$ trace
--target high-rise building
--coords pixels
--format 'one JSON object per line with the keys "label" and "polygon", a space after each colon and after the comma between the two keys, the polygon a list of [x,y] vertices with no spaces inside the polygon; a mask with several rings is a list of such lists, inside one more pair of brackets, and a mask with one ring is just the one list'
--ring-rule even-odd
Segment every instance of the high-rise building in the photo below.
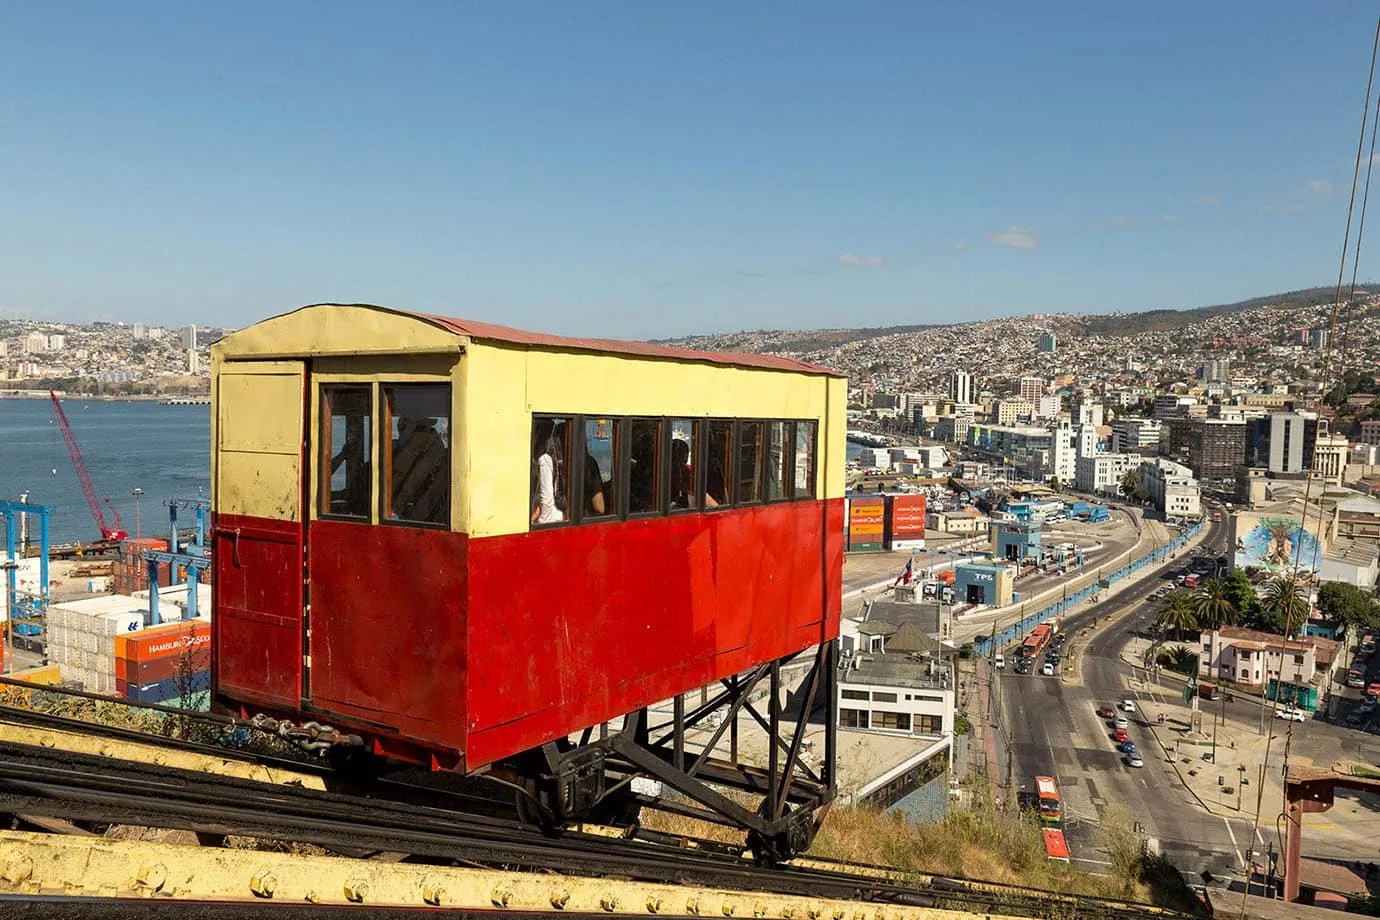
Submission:
{"label": "high-rise building", "polygon": [[1044,378],[1031,376],[1023,376],[1019,380],[1014,390],[1015,394],[1024,400],[1033,404],[1037,403],[1040,397],[1047,390],[1047,383]]}
{"label": "high-rise building", "polygon": [[1046,332],[1038,339],[1038,351],[1044,353],[1051,353],[1056,351],[1057,343],[1057,339],[1054,333],[1050,332]]}
{"label": "high-rise building", "polygon": [[1060,415],[1061,407],[1061,400],[1058,395],[1050,394],[1044,394],[1039,396],[1035,403],[1036,409],[1036,416],[1041,419],[1056,419]]}
{"label": "high-rise building", "polygon": [[48,336],[40,332],[34,332],[27,335],[23,341],[23,352],[26,354],[42,354],[46,352],[48,348]]}
{"label": "high-rise building", "polygon": [[1095,426],[1088,424],[1076,424],[1076,453],[1078,457],[1090,457],[1097,454],[1098,437]]}
{"label": "high-rise building", "polygon": [[65,335],[61,334],[49,334],[47,341],[47,347],[49,351],[54,352],[61,351],[65,346]]}
{"label": "high-rise building", "polygon": [[1349,461],[1350,446],[1346,437],[1341,435],[1324,435],[1317,439],[1313,455],[1312,472],[1333,485],[1341,485],[1344,471]]}
{"label": "high-rise building", "polygon": [[1289,412],[1277,412],[1264,417],[1247,420],[1247,433],[1245,462],[1248,466],[1263,468],[1273,475],[1287,475],[1303,473],[1311,468],[1319,430],[1319,421],[1315,413]]}
{"label": "high-rise building", "polygon": [[194,324],[185,325],[181,330],[182,347],[189,349],[193,349],[197,347],[197,330]]}
{"label": "high-rise building", "polygon": [[1310,331],[1308,340],[1310,347],[1320,350],[1325,350],[1328,345],[1328,330],[1323,328],[1318,328]]}
{"label": "high-rise building", "polygon": [[1119,418],[1112,423],[1113,438],[1112,445],[1113,452],[1125,452],[1152,451],[1157,449],[1161,436],[1163,423],[1159,420],[1138,418]]}
{"label": "high-rise building", "polygon": [[1199,366],[1197,375],[1200,380],[1206,383],[1224,383],[1230,380],[1230,359],[1212,359]]}
{"label": "high-rise building", "polygon": [[1360,423],[1360,442],[1365,444],[1376,445],[1380,445],[1380,419],[1364,421]]}
{"label": "high-rise building", "polygon": [[135,323],[133,326],[133,337],[136,339],[142,339],[147,337],[148,330],[146,325],[141,323]]}
{"label": "high-rise building", "polygon": [[1074,404],[1071,414],[1073,423],[1077,425],[1088,424],[1086,425],[1100,426],[1104,424],[1104,407],[1100,402],[1084,397]]}
{"label": "high-rise building", "polygon": [[187,351],[187,366],[188,374],[194,376],[198,374],[200,370],[199,359],[197,352],[193,349],[189,348]]}
{"label": "high-rise building", "polygon": [[1155,398],[1152,411],[1152,417],[1158,419],[1169,419],[1187,416],[1189,412],[1189,407],[1196,404],[1196,400],[1191,397],[1181,396],[1173,394],[1162,394]]}
{"label": "high-rise building", "polygon": [[970,374],[961,370],[955,370],[949,374],[949,397],[955,404],[973,404],[973,380]]}
{"label": "high-rise building", "polygon": [[1247,427],[1246,422],[1232,420],[1175,418],[1165,422],[1166,451],[1170,458],[1187,464],[1202,482],[1220,483],[1233,482],[1246,459]]}

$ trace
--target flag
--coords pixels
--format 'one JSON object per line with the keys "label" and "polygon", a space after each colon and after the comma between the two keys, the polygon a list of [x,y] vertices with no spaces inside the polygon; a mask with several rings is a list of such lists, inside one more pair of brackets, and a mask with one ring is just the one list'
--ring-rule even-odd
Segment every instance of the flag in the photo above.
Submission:
{"label": "flag", "polygon": [[1183,698],[1186,705],[1191,704],[1193,698],[1197,692],[1197,679],[1196,675],[1191,675],[1183,690]]}
{"label": "flag", "polygon": [[913,567],[914,557],[913,556],[908,561],[903,571],[896,581],[893,586],[910,583],[913,575]]}

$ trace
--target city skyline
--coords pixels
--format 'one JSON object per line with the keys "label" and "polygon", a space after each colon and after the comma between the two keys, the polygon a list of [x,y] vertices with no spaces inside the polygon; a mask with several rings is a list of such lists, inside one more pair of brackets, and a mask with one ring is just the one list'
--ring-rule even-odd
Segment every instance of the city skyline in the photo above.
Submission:
{"label": "city skyline", "polygon": [[8,11],[0,42],[14,91],[0,106],[13,138],[0,160],[16,181],[0,236],[0,316],[238,327],[313,301],[374,302],[567,334],[644,339],[739,329],[832,327],[860,312],[877,325],[1214,304],[1324,282],[1341,244],[1371,29],[1369,6],[1342,2],[1314,10],[1286,4],[1169,5],[1151,22],[1128,11],[1042,12],[1011,4],[973,11],[804,4],[787,20],[767,10],[710,4],[691,12],[607,4],[554,21],[535,4],[469,14],[444,5],[422,6],[405,21],[345,2],[328,19],[284,9],[141,11],[93,3],[79,19],[37,6]]}

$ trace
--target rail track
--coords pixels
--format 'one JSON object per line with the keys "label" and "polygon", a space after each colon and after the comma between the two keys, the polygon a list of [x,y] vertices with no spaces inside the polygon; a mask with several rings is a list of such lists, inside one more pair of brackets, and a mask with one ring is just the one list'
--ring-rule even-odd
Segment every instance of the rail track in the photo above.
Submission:
{"label": "rail track", "polygon": [[[901,907],[934,908],[1005,916],[1119,918],[1180,915],[1145,905],[1095,898],[1041,893],[1011,886],[926,875],[911,876],[879,866],[853,866],[815,859],[771,869],[758,867],[710,842],[650,833],[620,837],[572,830],[555,835],[498,814],[474,814],[462,795],[405,783],[381,784],[363,793],[325,764],[166,738],[29,711],[0,706],[0,720],[44,729],[93,735],[247,762],[331,780],[332,790],[278,784],[12,741],[0,741],[0,813],[101,825],[128,825],[196,832],[200,837],[233,835],[309,844],[362,861],[384,854],[432,864],[601,877],[643,883],[687,885]],[[55,916],[119,916],[120,904],[87,901],[82,913],[51,913]]]}

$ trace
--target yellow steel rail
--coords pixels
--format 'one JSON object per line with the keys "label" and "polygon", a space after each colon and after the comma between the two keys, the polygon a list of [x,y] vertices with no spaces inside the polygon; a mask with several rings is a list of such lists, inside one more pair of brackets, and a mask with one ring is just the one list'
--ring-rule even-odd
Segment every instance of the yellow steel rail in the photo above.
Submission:
{"label": "yellow steel rail", "polygon": [[15,894],[232,901],[486,910],[557,911],[575,914],[635,913],[675,917],[730,917],[799,920],[996,920],[1004,915],[919,907],[872,904],[736,890],[465,868],[439,867],[353,859],[3,831],[0,835],[0,892]]}
{"label": "yellow steel rail", "polygon": [[158,745],[155,738],[146,743],[117,739],[71,731],[37,727],[0,721],[0,741],[77,753],[145,763],[220,776],[225,776],[272,784],[301,786],[308,789],[323,790],[325,786],[320,776],[278,768],[272,768],[241,759],[204,754]]}

